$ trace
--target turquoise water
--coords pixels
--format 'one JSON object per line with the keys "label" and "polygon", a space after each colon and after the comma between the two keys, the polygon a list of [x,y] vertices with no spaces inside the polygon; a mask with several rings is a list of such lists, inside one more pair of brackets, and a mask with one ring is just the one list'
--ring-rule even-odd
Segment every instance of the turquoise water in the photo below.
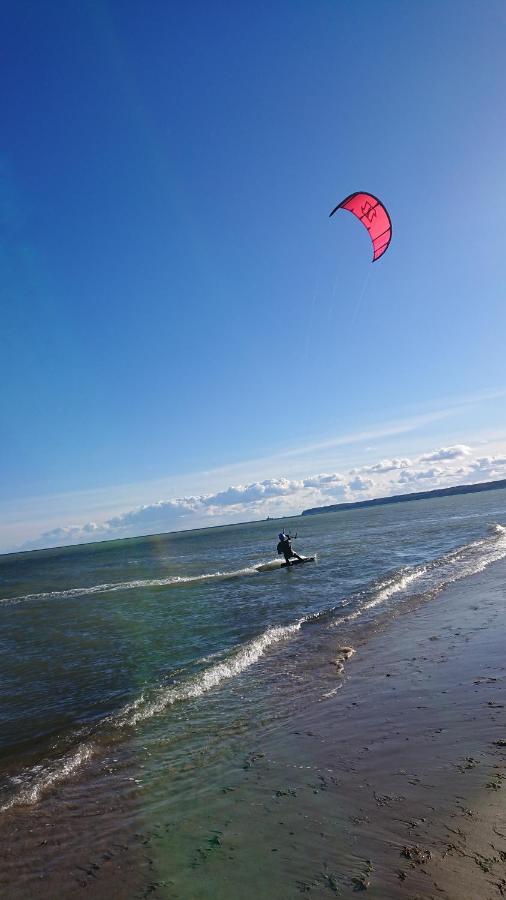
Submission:
{"label": "turquoise water", "polygon": [[[135,754],[141,745],[151,756],[150,773],[157,771],[155,747],[163,744],[163,764],[176,767],[199,742],[214,742],[222,755],[252,719],[267,723],[287,714],[298,703],[311,702],[324,687],[305,680],[296,672],[307,668],[325,632],[363,623],[365,627],[414,594],[433,595],[447,583],[481,569],[506,555],[506,491],[445,498],[292,519],[286,524],[300,535],[295,545],[299,553],[318,556],[315,564],[280,570],[275,547],[282,522],[264,522],[0,557],[1,676],[2,694],[0,741],[1,806],[4,810],[36,803],[85,771],[90,762],[125,747]],[[191,787],[191,775],[178,786],[181,792]],[[291,665],[292,679],[278,678]]]}

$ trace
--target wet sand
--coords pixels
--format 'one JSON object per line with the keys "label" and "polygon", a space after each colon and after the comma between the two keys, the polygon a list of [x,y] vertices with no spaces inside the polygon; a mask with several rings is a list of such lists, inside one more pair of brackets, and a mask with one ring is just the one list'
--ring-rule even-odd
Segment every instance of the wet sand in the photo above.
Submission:
{"label": "wet sand", "polygon": [[[3,898],[50,897],[136,898],[149,896],[182,900],[248,898],[351,897],[364,890],[372,898],[447,898],[451,900],[485,900],[506,895],[506,564],[502,562],[454,585],[430,601],[406,604],[367,631],[359,626],[325,631],[308,677],[322,688],[318,698],[281,722],[247,734],[218,775],[201,770],[207,803],[187,803],[182,813],[161,804],[158,820],[139,821],[134,787],[128,801],[120,790],[117,801],[104,807],[100,792],[101,773],[63,786],[33,809],[11,810],[0,824],[0,890]],[[349,659],[338,650],[346,644],[357,650]],[[297,672],[296,650],[290,675]]]}
{"label": "wet sand", "polygon": [[[483,573],[458,583],[418,609],[406,607],[364,640],[356,628],[355,655],[345,665],[341,691],[311,708],[289,725],[290,737],[280,732],[254,749],[254,768],[258,794],[255,817],[247,809],[239,834],[247,833],[247,820],[269,839],[263,841],[264,896],[295,897],[298,891],[311,897],[352,896],[363,889],[375,898],[450,898],[454,900],[482,900],[506,895],[506,566],[502,563]],[[276,837],[269,822],[275,815],[279,823]],[[269,866],[268,853],[276,853],[276,864]],[[198,893],[194,896],[219,896],[217,883],[214,894]],[[235,856],[241,871],[247,859]]]}

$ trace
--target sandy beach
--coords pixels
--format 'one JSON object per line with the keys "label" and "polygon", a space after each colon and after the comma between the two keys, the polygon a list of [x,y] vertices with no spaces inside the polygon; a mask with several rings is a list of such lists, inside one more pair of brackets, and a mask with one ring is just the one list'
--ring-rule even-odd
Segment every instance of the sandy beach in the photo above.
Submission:
{"label": "sandy beach", "polygon": [[[451,900],[485,900],[506,895],[506,685],[505,638],[506,564],[500,561],[483,572],[457,582],[429,601],[410,600],[369,627],[349,625],[345,643],[357,651],[347,660],[340,629],[330,628],[318,639],[311,678],[320,695],[312,704],[274,725],[243,735],[227,765],[227,784],[215,782],[204,769],[201,789],[207,791],[206,815],[186,805],[184,815],[148,824],[131,815],[124,797],[104,807],[100,788],[103,772],[91,766],[81,778],[64,784],[34,807],[10,809],[1,822],[1,896],[126,898],[155,896],[185,900],[229,896],[278,898],[348,896],[364,890],[375,898],[447,898]],[[285,677],[298,677],[296,647],[287,658]]]}
{"label": "sandy beach", "polygon": [[0,156],[1,433],[0,450],[0,900],[352,900],[358,893],[381,900],[506,900],[506,441],[504,192],[506,0],[229,3],[110,0],[24,0],[0,4],[4,102]]}

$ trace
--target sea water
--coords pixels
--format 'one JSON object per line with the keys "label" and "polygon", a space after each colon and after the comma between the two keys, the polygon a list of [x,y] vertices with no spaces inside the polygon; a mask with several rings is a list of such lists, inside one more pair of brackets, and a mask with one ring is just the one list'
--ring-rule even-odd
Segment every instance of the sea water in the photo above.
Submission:
{"label": "sea water", "polygon": [[[501,490],[296,518],[145,537],[0,557],[0,673],[2,689],[0,715],[0,805],[3,814],[37,805],[75,779],[86,779],[88,766],[102,767],[101,791],[119,787],[113,773],[120,769],[129,785],[135,782],[139,806],[182,805],[204,788],[195,773],[218,758],[223,771],[245,735],[257,727],[269,728],[290,716],[298,704],[317,702],[332,693],[333,687],[312,676],[312,665],[326,635],[346,637],[347,627],[369,626],[415,596],[430,602],[446,584],[483,569],[506,555],[506,490]],[[298,533],[297,552],[317,556],[317,562],[282,570],[276,557],[277,533],[283,525]]]}

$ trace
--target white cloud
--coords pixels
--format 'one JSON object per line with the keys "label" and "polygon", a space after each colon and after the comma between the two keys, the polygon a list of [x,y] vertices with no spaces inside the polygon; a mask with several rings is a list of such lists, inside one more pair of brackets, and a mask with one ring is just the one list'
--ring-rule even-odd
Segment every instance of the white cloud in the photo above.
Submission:
{"label": "white cloud", "polygon": [[392,459],[385,459],[373,465],[363,467],[359,469],[353,470],[353,472],[362,472],[367,471],[373,473],[387,473],[389,472],[407,468],[412,464],[410,459],[406,458],[399,459],[394,458]]}
{"label": "white cloud", "polygon": [[438,487],[440,476],[444,474],[444,470],[436,467],[425,470],[418,470],[401,473],[397,480],[400,484],[412,483],[430,480],[434,481],[433,487]]}
{"label": "white cloud", "polygon": [[274,478],[246,485],[233,486],[202,500],[205,505],[222,506],[234,505],[238,503],[244,503],[253,502],[266,499],[273,496],[281,496],[289,494],[299,489],[304,485],[301,481],[282,478]]}
{"label": "white cloud", "polygon": [[304,487],[309,488],[313,487],[328,490],[344,487],[345,481],[344,477],[337,473],[330,474],[322,473],[322,474],[310,476],[309,478],[304,479],[303,483]]}
{"label": "white cloud", "polygon": [[366,491],[373,487],[374,483],[371,479],[364,478],[360,475],[356,475],[353,479],[348,482],[348,487],[353,491],[360,491],[358,492]]}
{"label": "white cloud", "polygon": [[471,468],[475,470],[484,469],[494,469],[502,466],[506,466],[506,457],[484,456],[486,457],[481,457],[475,460],[471,463]]}
{"label": "white cloud", "polygon": [[471,453],[471,449],[469,446],[462,444],[458,444],[448,447],[444,447],[422,456],[419,460],[426,462],[451,460],[467,456]]}
{"label": "white cloud", "polygon": [[[222,524],[296,514],[305,508],[361,499],[447,486],[475,481],[506,477],[506,455],[475,455],[467,444],[456,444],[409,458],[397,457],[351,469],[347,473],[325,472],[301,478],[278,477],[229,486],[214,492],[168,498],[145,504],[100,521],[89,521],[82,525],[71,523],[45,531],[35,539],[25,543],[21,549],[31,549],[168,531],[189,529],[214,524]],[[439,464],[427,466],[428,461]]]}

